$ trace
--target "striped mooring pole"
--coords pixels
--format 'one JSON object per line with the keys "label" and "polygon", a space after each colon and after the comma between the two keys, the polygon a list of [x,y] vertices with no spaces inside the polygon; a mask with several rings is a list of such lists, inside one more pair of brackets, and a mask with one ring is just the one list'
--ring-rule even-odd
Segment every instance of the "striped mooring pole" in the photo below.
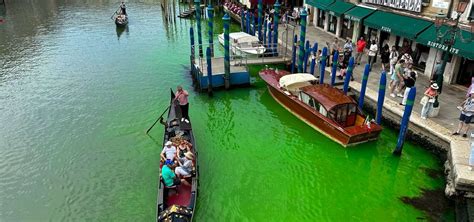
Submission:
{"label": "striped mooring pole", "polygon": [[416,94],[416,87],[412,87],[409,92],[407,99],[405,108],[400,127],[399,135],[397,140],[397,144],[395,150],[393,151],[393,155],[399,156],[401,155],[405,139],[407,130],[408,130],[409,119],[411,115]]}
{"label": "striped mooring pole", "polygon": [[322,51],[321,62],[320,67],[320,71],[319,82],[320,84],[324,84],[325,69],[327,58],[328,60],[328,51],[327,47],[324,47]]}
{"label": "striped mooring pole", "polygon": [[209,46],[211,51],[211,55],[213,58],[214,54],[213,39],[213,24],[214,10],[211,4],[209,4],[207,9],[208,13],[208,28]]}
{"label": "striped mooring pole", "polygon": [[376,122],[379,126],[381,123],[382,119],[382,115],[384,100],[385,96],[386,82],[386,73],[384,70],[381,75],[379,86],[379,90],[377,104]]}
{"label": "striped mooring pole", "polygon": [[229,15],[226,13],[223,18],[224,32],[224,80],[225,89],[229,89],[230,85],[230,55],[229,51],[230,51],[229,39],[230,19]]}
{"label": "striped mooring pole", "polygon": [[274,5],[274,11],[275,9],[274,16],[274,30],[273,45],[274,49],[273,51],[273,55],[275,56],[277,55],[278,45],[278,26],[279,22],[280,8],[281,6],[278,0],[277,0],[275,4]]}
{"label": "striped mooring pole", "polygon": [[264,38],[262,38],[262,24],[263,8],[263,0],[258,0],[258,38],[261,42]]}
{"label": "striped mooring pole", "polygon": [[297,35],[294,35],[292,50],[292,58],[291,69],[291,73],[294,73],[295,71],[296,62],[296,58],[297,42]]}
{"label": "striped mooring pole", "polygon": [[349,87],[349,82],[351,78],[353,70],[354,64],[354,57],[351,57],[348,65],[345,79],[343,89],[344,94],[347,95],[347,94]]}
{"label": "striped mooring pole", "polygon": [[194,70],[195,54],[195,47],[194,32],[192,27],[190,27],[190,38],[191,50],[190,54],[191,52],[190,58],[191,70],[192,74]]}
{"label": "striped mooring pole", "polygon": [[300,43],[298,61],[298,71],[299,73],[303,72],[303,66],[304,54],[304,49],[306,30],[306,20],[307,14],[306,10],[303,9],[303,10],[300,15],[300,26],[301,24],[300,33]]}
{"label": "striped mooring pole", "polygon": [[310,68],[310,72],[313,76],[314,74],[314,73],[316,65],[316,59],[315,59],[317,55],[318,47],[318,46],[317,42],[315,42],[312,49],[313,53],[314,56],[312,58]]}
{"label": "striped mooring pole", "polygon": [[266,44],[267,40],[266,42],[267,28],[267,21],[268,20],[264,19],[263,26],[263,35],[258,37],[262,39],[259,39],[262,41],[263,39],[263,44],[266,49],[267,45]]}
{"label": "striped mooring pole", "polygon": [[201,25],[201,15],[200,4],[200,0],[194,0],[196,15],[197,28],[198,36],[199,54],[200,57],[203,57],[202,38]]}
{"label": "striped mooring pole", "polygon": [[268,22],[268,38],[267,43],[268,47],[267,49],[269,48],[271,52],[273,50],[272,39],[271,23],[272,22]]}
{"label": "striped mooring pole", "polygon": [[246,33],[249,34],[250,34],[250,27],[251,29],[250,24],[250,11],[248,10],[246,14]]}
{"label": "striped mooring pole", "polygon": [[361,110],[363,107],[365,95],[368,79],[370,71],[370,65],[368,64],[365,65],[364,73],[362,77],[362,81],[361,88],[360,92],[358,105]]}
{"label": "striped mooring pole", "polygon": [[303,72],[306,73],[307,73],[308,57],[309,59],[310,51],[310,45],[309,40],[306,41],[305,50],[305,54],[303,66]]}
{"label": "striped mooring pole", "polygon": [[340,52],[336,51],[333,57],[333,62],[331,72],[331,86],[334,86],[335,84],[336,75],[338,62],[339,53]]}
{"label": "striped mooring pole", "polygon": [[207,66],[208,84],[208,95],[211,96],[213,95],[212,88],[213,88],[212,83],[212,69],[211,56],[212,58],[211,48],[209,47],[208,46],[206,50]]}

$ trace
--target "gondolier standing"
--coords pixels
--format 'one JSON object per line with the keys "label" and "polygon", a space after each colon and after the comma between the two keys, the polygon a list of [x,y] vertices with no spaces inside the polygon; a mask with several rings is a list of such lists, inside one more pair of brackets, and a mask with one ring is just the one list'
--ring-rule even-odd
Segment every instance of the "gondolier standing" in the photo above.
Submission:
{"label": "gondolier standing", "polygon": [[188,95],[189,95],[187,91],[182,89],[182,87],[181,86],[177,86],[177,93],[175,99],[176,100],[178,100],[181,110],[182,115],[181,122],[185,121],[183,122],[189,123],[189,117],[188,112],[189,108]]}
{"label": "gondolier standing", "polygon": [[120,6],[121,12],[121,14],[126,15],[127,15],[126,12],[126,7],[124,1],[122,1]]}

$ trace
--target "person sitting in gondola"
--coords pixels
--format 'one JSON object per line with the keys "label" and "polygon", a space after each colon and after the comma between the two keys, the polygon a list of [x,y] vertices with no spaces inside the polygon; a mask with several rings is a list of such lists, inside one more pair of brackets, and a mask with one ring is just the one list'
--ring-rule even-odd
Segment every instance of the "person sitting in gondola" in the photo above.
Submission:
{"label": "person sitting in gondola", "polygon": [[126,15],[127,15],[126,12],[126,7],[124,1],[122,1],[120,6],[121,12],[121,14]]}
{"label": "person sitting in gondola", "polygon": [[183,178],[191,176],[193,168],[193,162],[194,156],[191,152],[187,152],[186,154],[185,152],[185,159],[183,163],[179,162],[180,166],[176,167],[175,172],[176,176],[177,176],[182,179],[181,182],[186,185],[190,186],[190,183],[184,179]]}
{"label": "person sitting in gondola", "polygon": [[177,151],[176,147],[175,147],[171,141],[167,141],[165,144],[165,146],[162,151],[160,155],[163,161],[165,161],[169,160],[173,162],[175,160]]}
{"label": "person sitting in gondola", "polygon": [[186,140],[182,140],[179,145],[178,148],[178,153],[177,155],[178,161],[183,164],[186,159],[185,155],[186,153],[191,151],[192,144],[191,144],[187,141]]}
{"label": "person sitting in gondola", "polygon": [[170,188],[174,188],[179,185],[181,184],[181,180],[176,176],[172,169],[173,167],[173,163],[171,160],[167,160],[162,168],[161,172],[161,176],[165,187]]}

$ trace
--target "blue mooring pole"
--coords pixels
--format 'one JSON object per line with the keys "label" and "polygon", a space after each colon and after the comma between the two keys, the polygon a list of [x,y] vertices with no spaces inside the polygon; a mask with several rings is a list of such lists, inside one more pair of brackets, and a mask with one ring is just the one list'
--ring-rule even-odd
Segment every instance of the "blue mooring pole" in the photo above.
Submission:
{"label": "blue mooring pole", "polygon": [[344,94],[348,95],[347,94],[349,87],[349,82],[351,78],[353,70],[354,62],[354,57],[351,57],[348,65],[345,79],[343,89]]}
{"label": "blue mooring pole", "polygon": [[212,83],[212,67],[211,58],[212,54],[210,46],[209,48],[208,46],[206,50],[207,66],[208,84],[208,95],[211,96],[213,95],[212,88],[213,88]]}
{"label": "blue mooring pole", "polygon": [[194,0],[195,10],[196,16],[197,28],[198,36],[199,54],[200,57],[203,57],[202,39],[201,24],[201,15],[200,0]]}
{"label": "blue mooring pole", "polygon": [[317,42],[315,42],[312,49],[311,49],[313,53],[314,56],[313,56],[310,67],[310,72],[313,76],[314,74],[314,73],[316,66],[316,58],[318,50],[318,46]]}
{"label": "blue mooring pole", "polygon": [[297,39],[297,35],[294,35],[292,50],[292,58],[291,69],[291,73],[294,73],[295,72],[296,60]]}
{"label": "blue mooring pole", "polygon": [[194,74],[194,70],[195,54],[195,47],[194,32],[192,27],[190,27],[190,38],[191,50],[190,54],[191,52],[190,59],[191,69],[191,73]]}
{"label": "blue mooring pole", "polygon": [[230,18],[228,14],[226,13],[223,18],[224,32],[224,74],[225,72],[224,79],[225,89],[229,89],[230,85],[230,53],[229,36],[230,22]]}
{"label": "blue mooring pole", "polygon": [[244,28],[245,18],[244,9],[245,8],[241,7],[241,19],[240,17],[241,21],[241,31],[244,32],[245,32],[245,26]]}
{"label": "blue mooring pole", "polygon": [[335,84],[336,75],[338,62],[339,52],[338,53],[337,49],[333,57],[333,62],[331,72],[331,86],[334,86]]}
{"label": "blue mooring pole", "polygon": [[308,39],[306,42],[305,49],[305,53],[303,68],[303,72],[306,73],[307,73],[308,60],[310,55],[311,50],[310,49],[310,44]]}
{"label": "blue mooring pole", "polygon": [[263,40],[262,35],[262,29],[263,13],[263,0],[258,0],[258,37],[261,42]]}
{"label": "blue mooring pole", "polygon": [[246,33],[250,34],[250,27],[251,29],[250,24],[250,10],[248,10],[246,16]]}
{"label": "blue mooring pole", "polygon": [[299,73],[303,72],[303,67],[304,53],[304,49],[306,30],[306,19],[307,15],[306,10],[303,9],[303,10],[300,15],[300,26],[301,24],[300,31],[300,43],[298,61],[298,71]]}
{"label": "blue mooring pole", "polygon": [[364,71],[364,73],[362,79],[361,89],[360,92],[359,101],[358,105],[361,110],[363,108],[364,100],[367,84],[370,71],[370,65],[368,64],[366,64]]}
{"label": "blue mooring pole", "polygon": [[207,9],[208,13],[208,31],[209,43],[211,52],[211,56],[214,56],[213,38],[213,24],[214,10],[212,6],[212,5],[209,4]]}
{"label": "blue mooring pole", "polygon": [[277,56],[278,46],[278,26],[279,22],[280,8],[281,6],[278,0],[277,0],[275,4],[274,5],[274,29],[273,46],[274,47],[273,54],[275,56]]}
{"label": "blue mooring pole", "polygon": [[406,133],[408,129],[409,119],[411,115],[416,94],[416,87],[412,87],[409,92],[407,99],[405,108],[400,127],[399,135],[397,140],[397,144],[395,149],[392,154],[399,156],[401,155],[405,139]]}
{"label": "blue mooring pole", "polygon": [[271,52],[273,52],[272,35],[271,26],[271,22],[268,22],[268,35],[267,46],[268,44],[267,51],[269,48]]}
{"label": "blue mooring pole", "polygon": [[379,91],[377,103],[377,107],[376,122],[379,126],[381,124],[382,118],[383,105],[385,96],[386,82],[386,73],[384,70],[381,75],[379,86]]}
{"label": "blue mooring pole", "polygon": [[250,18],[251,24],[251,32],[250,34],[254,36],[255,36],[256,30],[255,21],[254,14],[252,13]]}
{"label": "blue mooring pole", "polygon": [[264,47],[267,47],[266,41],[267,31],[267,20],[265,19],[263,23],[263,35],[258,37],[262,40],[261,41],[263,40],[263,43]]}
{"label": "blue mooring pole", "polygon": [[322,51],[321,62],[320,67],[320,71],[319,82],[320,84],[324,84],[324,77],[325,73],[326,61],[328,58],[328,51],[327,47],[324,47]]}

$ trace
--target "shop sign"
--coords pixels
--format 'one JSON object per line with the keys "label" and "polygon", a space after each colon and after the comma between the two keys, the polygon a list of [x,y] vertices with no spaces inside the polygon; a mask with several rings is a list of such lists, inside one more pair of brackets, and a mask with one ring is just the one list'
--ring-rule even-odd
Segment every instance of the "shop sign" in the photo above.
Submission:
{"label": "shop sign", "polygon": [[390,33],[391,32],[391,28],[383,26],[381,27],[381,31],[382,31]]}
{"label": "shop sign", "polygon": [[[437,42],[430,41],[429,40],[427,45],[430,47],[436,48],[441,50],[446,51],[448,50],[448,46],[445,45]],[[453,47],[451,47],[450,52],[450,53],[454,54],[458,54],[459,53],[459,49],[457,49]]]}
{"label": "shop sign", "polygon": [[441,0],[433,0],[432,5],[432,7],[443,9],[447,9],[449,8],[449,4],[450,4],[448,0],[448,2]]}
{"label": "shop sign", "polygon": [[405,10],[419,12],[421,12],[421,8],[422,0],[363,0],[364,3],[367,3],[379,5]]}
{"label": "shop sign", "polygon": [[354,22],[358,22],[361,20],[359,18],[349,15],[345,15],[345,18],[351,20],[356,21]]}

